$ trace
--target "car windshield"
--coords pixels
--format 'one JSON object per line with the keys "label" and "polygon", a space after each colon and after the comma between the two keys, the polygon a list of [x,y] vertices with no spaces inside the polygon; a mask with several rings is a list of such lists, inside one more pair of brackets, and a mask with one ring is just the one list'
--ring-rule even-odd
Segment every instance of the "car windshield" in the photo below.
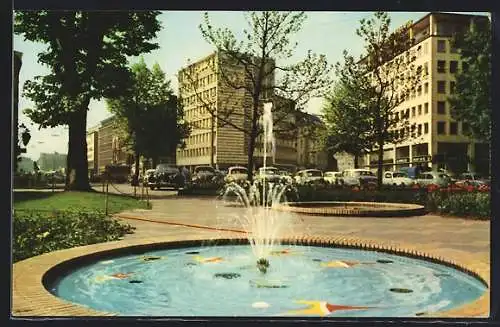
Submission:
{"label": "car windshield", "polygon": [[231,170],[231,174],[247,174],[247,170],[243,168],[234,168]]}
{"label": "car windshield", "polygon": [[215,170],[211,167],[197,167],[195,170],[196,173],[214,173]]}
{"label": "car windshield", "polygon": [[178,169],[174,166],[169,164],[158,164],[156,168],[157,170],[166,171],[176,170]]}
{"label": "car windshield", "polygon": [[321,177],[322,175],[321,171],[313,170],[314,171],[309,171],[306,173],[308,177]]}
{"label": "car windshield", "polygon": [[356,174],[360,176],[374,176],[374,174],[370,171],[357,171]]}
{"label": "car windshield", "polygon": [[265,174],[272,175],[278,174],[278,169],[274,168],[261,168],[260,171],[261,174]]}
{"label": "car windshield", "polygon": [[327,172],[323,175],[326,177],[333,177],[334,175],[335,174],[331,172]]}
{"label": "car windshield", "polygon": [[394,173],[393,176],[394,178],[399,177],[408,177],[408,175],[404,173],[396,172],[398,173]]}

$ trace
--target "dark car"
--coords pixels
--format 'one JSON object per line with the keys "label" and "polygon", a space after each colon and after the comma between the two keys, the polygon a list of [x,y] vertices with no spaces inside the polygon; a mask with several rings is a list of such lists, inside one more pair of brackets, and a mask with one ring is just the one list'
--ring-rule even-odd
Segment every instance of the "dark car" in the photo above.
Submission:
{"label": "dark car", "polygon": [[153,175],[148,176],[148,186],[153,190],[162,188],[162,187],[178,189],[184,186],[184,180],[179,170],[175,165],[169,164],[158,164]]}
{"label": "dark car", "polygon": [[192,187],[197,188],[216,188],[220,186],[223,180],[223,175],[210,166],[197,166],[194,170],[193,176],[190,182]]}

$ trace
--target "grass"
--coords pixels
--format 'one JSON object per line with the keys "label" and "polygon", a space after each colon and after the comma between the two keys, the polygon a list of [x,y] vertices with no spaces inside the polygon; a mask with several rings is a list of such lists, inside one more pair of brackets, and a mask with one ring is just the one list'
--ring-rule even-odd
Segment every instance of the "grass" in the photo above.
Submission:
{"label": "grass", "polygon": [[[105,194],[97,192],[78,192],[74,191],[68,192],[44,192],[22,191],[13,193],[13,205],[15,210],[28,210],[47,211],[70,210],[84,210],[91,211],[96,210],[105,211]],[[110,214],[137,208],[147,209],[147,204],[132,197],[110,194],[108,196],[108,211]]]}

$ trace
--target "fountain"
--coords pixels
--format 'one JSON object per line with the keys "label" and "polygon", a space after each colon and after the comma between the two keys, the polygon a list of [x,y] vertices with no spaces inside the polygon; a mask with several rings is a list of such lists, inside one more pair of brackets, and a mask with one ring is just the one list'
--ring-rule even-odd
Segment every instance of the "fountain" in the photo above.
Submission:
{"label": "fountain", "polygon": [[[201,241],[189,241],[148,244],[79,257],[51,268],[44,276],[44,285],[53,295],[96,311],[128,316],[304,316],[385,317],[417,317],[453,309],[477,300],[487,292],[487,284],[469,270],[421,254],[371,245],[369,252],[363,244],[345,240],[295,237],[286,236],[293,224],[294,213],[283,212],[291,186],[259,179],[250,185],[243,186],[237,183],[227,184],[224,199],[234,196],[240,207],[231,209],[239,225],[245,232],[245,239],[219,239],[215,247]],[[271,105],[266,103],[262,120],[264,128],[264,168],[269,144],[274,154],[274,144]]]}

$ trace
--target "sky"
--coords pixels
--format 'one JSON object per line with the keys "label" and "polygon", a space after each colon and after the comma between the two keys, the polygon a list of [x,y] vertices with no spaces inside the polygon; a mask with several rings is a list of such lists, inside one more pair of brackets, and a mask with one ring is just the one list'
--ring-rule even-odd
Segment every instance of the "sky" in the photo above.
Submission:
{"label": "sky", "polygon": [[[164,11],[159,17],[163,28],[157,35],[156,42],[160,45],[159,49],[143,55],[147,65],[151,67],[154,63],[158,63],[169,79],[174,90],[177,94],[177,82],[176,73],[187,64],[188,59],[195,61],[204,57],[215,50],[202,36],[198,26],[203,20],[204,11]],[[307,12],[307,19],[298,33],[293,38],[299,43],[290,61],[298,61],[305,57],[308,50],[325,55],[330,65],[342,60],[342,50],[347,50],[356,57],[363,53],[363,40],[355,34],[360,19],[372,17],[373,12]],[[29,99],[22,97],[22,87],[25,81],[33,79],[35,76],[49,74],[48,68],[37,62],[37,54],[41,52],[47,47],[43,44],[25,41],[22,35],[13,35],[13,49],[23,53],[19,82],[20,91],[19,106],[19,122],[27,125],[31,132],[32,137],[25,155],[35,160],[39,159],[40,153],[54,152],[67,153],[68,132],[67,127],[59,127],[47,129],[41,129],[22,113],[23,109],[33,108],[34,104]],[[212,24],[218,27],[226,27],[232,30],[238,38],[242,30],[247,27],[243,12],[215,11],[209,13]],[[87,120],[87,128],[95,126],[102,120],[110,116],[104,101],[94,101],[90,102]],[[416,21],[426,15],[428,12],[390,12],[391,22],[391,30],[395,29],[410,20]],[[311,99],[304,110],[317,115],[321,112],[322,98]],[[131,58],[131,62],[135,62],[139,58]]]}

